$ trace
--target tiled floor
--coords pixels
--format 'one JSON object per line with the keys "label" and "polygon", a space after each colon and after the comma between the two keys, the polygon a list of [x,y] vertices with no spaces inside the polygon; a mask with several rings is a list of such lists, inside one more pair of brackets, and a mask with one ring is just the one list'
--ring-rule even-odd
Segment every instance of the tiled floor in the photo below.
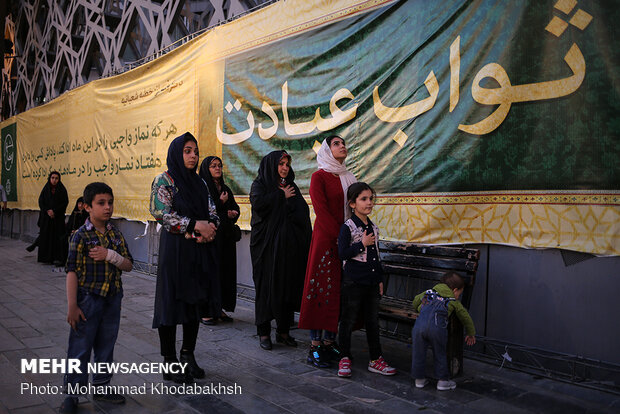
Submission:
{"label": "tiled floor", "polygon": [[[208,375],[197,383],[218,390],[218,386],[237,385],[238,394],[162,395],[150,390],[151,384],[173,385],[154,374],[117,374],[111,383],[122,385],[147,385],[147,393],[127,395],[127,404],[118,406],[81,399],[80,413],[182,413],[189,412],[234,413],[240,412],[255,413],[408,413],[420,410],[429,413],[527,413],[620,412],[620,397],[507,370],[469,360],[465,360],[465,375],[457,380],[457,390],[439,393],[432,385],[420,390],[413,387],[409,377],[410,351],[406,344],[386,339],[382,341],[386,359],[400,371],[395,377],[384,377],[367,371],[365,336],[359,332],[354,335],[353,377],[349,380],[337,377],[335,368],[320,370],[305,364],[308,336],[306,331],[293,330],[292,334],[302,341],[296,350],[276,344],[271,352],[259,348],[253,323],[253,304],[239,300],[233,323],[200,328],[196,357]],[[47,393],[34,394],[21,388],[33,384],[39,391],[62,384],[61,374],[21,374],[21,360],[27,358],[65,358],[68,333],[66,320],[65,275],[36,262],[36,253],[27,253],[23,242],[0,237],[0,413],[49,413],[56,412],[64,396]],[[125,292],[120,333],[115,350],[115,360],[119,362],[161,361],[157,333],[151,328],[152,308],[155,284],[152,278],[134,272],[123,275]]]}

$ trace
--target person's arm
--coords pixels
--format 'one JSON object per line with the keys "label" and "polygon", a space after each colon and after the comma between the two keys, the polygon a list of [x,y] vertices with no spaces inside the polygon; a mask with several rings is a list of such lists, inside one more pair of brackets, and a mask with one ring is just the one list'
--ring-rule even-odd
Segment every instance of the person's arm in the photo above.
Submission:
{"label": "person's arm", "polygon": [[424,291],[416,296],[415,297],[412,304],[412,307],[418,312],[420,311],[420,307],[422,300],[422,299],[424,295]]}
{"label": "person's arm", "polygon": [[163,173],[156,177],[152,183],[149,209],[151,214],[159,224],[163,226],[165,230],[175,234],[181,234],[193,231],[196,222],[188,217],[180,216],[172,207],[172,198],[177,190],[173,183],[167,174]]}
{"label": "person's arm", "polygon": [[118,253],[122,256],[124,260],[121,266],[117,266],[120,270],[128,272],[132,270],[133,266],[133,258],[130,252],[125,239],[120,230],[118,233],[121,242],[117,247]]}
{"label": "person's arm", "polygon": [[46,216],[52,218],[54,217],[54,213],[51,205],[47,205],[46,202],[44,195],[45,187],[44,188],[40,194],[38,202],[41,212],[41,216],[39,217],[44,217]]}
{"label": "person's arm", "polygon": [[[40,193],[38,201],[39,207],[41,211],[45,211],[46,212],[49,208],[45,203],[44,191],[43,189]],[[45,190],[45,187],[44,188]]]}
{"label": "person's arm", "polygon": [[132,262],[128,259],[124,257],[113,249],[100,246],[95,246],[89,249],[89,257],[96,261],[106,261],[112,264],[118,268],[123,271],[131,271],[132,267]]}
{"label": "person's arm", "polygon": [[77,291],[78,283],[77,274],[73,271],[68,271],[66,281],[67,305],[67,321],[70,325],[73,330],[76,330],[77,325],[80,319],[86,321],[85,316],[82,311],[77,304]]}
{"label": "person's arm", "polygon": [[61,192],[60,197],[59,203],[57,207],[54,211],[54,216],[57,217],[63,217],[63,221],[69,201],[67,192],[66,191],[66,190]]}
{"label": "person's arm", "polygon": [[293,189],[295,195],[287,199],[287,211],[289,220],[299,226],[305,226],[310,220],[310,215],[308,205],[296,184],[292,184],[291,186]]}
{"label": "person's arm", "polygon": [[[335,213],[328,209],[326,188],[324,179],[322,175],[317,173],[314,173],[311,178],[311,182],[309,192],[313,207],[316,217],[320,219],[323,224],[325,229],[333,229],[334,233],[340,228],[340,224],[337,219]],[[344,210],[344,206],[341,206],[343,215]]]}
{"label": "person's arm", "polygon": [[474,344],[475,342],[475,328],[474,323],[471,317],[468,312],[464,307],[460,301],[456,300],[450,302],[450,306],[452,306],[454,311],[464,327],[468,337],[474,338]]}
{"label": "person's arm", "polygon": [[250,193],[250,202],[253,208],[261,217],[279,203],[284,203],[286,199],[283,191],[279,189],[275,189],[272,191],[268,191],[260,184],[255,181],[252,185]]}
{"label": "person's arm", "polygon": [[349,227],[345,224],[343,224],[340,229],[340,232],[337,240],[339,256],[341,260],[347,260],[355,256],[356,256],[364,251],[364,246],[362,242],[359,242],[351,244],[351,233]]}
{"label": "person's arm", "polygon": [[236,202],[233,194],[228,187],[226,187],[228,192],[229,196],[228,202],[226,203],[227,209],[227,214],[229,219],[233,224],[236,223],[239,217],[240,213],[240,208],[238,204]]}
{"label": "person's arm", "polygon": [[220,226],[221,220],[219,216],[218,209],[215,201],[214,196],[209,193],[209,213],[211,221],[214,224],[216,228]]}
{"label": "person's arm", "polygon": [[112,244],[110,249],[102,246],[95,246],[89,250],[89,257],[96,261],[100,261],[104,260],[109,263],[115,266],[122,271],[131,271],[133,266],[133,259],[128,249],[125,239],[121,232],[115,229],[116,236],[120,239],[120,243],[117,245]]}

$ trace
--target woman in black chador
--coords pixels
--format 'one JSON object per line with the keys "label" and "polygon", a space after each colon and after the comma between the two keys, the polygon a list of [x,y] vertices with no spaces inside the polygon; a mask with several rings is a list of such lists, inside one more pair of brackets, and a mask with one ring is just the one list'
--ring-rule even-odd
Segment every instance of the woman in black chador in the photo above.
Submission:
{"label": "woman in black chador", "polygon": [[299,310],[303,288],[306,265],[311,236],[311,226],[308,206],[294,180],[295,176],[291,165],[291,156],[284,151],[280,150],[271,152],[262,159],[257,176],[251,187],[250,198],[252,215],[250,248],[253,268],[253,277],[256,289],[256,324],[261,348],[268,350],[273,348],[270,337],[271,320],[275,318],[277,323],[276,340],[289,346],[297,346],[296,341],[288,334],[294,312]]}
{"label": "woman in black chador", "polygon": [[221,294],[221,309],[208,309],[203,316],[202,323],[213,326],[218,318],[223,322],[231,322],[232,318],[225,314],[224,310],[233,313],[236,305],[237,289],[236,244],[240,235],[240,229],[235,226],[240,210],[231,190],[224,182],[222,171],[223,166],[221,158],[214,156],[204,158],[200,168],[199,175],[205,182],[215,202],[220,221],[215,240],[216,244],[220,278]]}
{"label": "woman in black chador", "polygon": [[53,171],[48,175],[48,181],[40,193],[39,200],[40,213],[38,221],[38,225],[40,228],[40,233],[36,243],[34,244],[38,244],[38,261],[45,263],[54,264],[59,266],[63,265],[66,259],[66,253],[65,213],[69,202],[67,192],[60,179],[60,173]]}
{"label": "woman in black chador", "polygon": [[204,378],[206,372],[197,365],[194,354],[202,308],[206,303],[219,304],[220,291],[214,241],[219,219],[205,183],[196,172],[198,164],[198,148],[196,139],[188,132],[172,141],[168,150],[167,161],[168,170],[157,176],[151,185],[150,212],[162,226],[160,239],[153,323],[152,327],[158,329],[162,356],[165,362],[177,362],[176,346],[176,325],[183,324],[183,342],[180,354],[180,361],[189,364],[185,374],[164,373],[164,379],[182,383],[192,382],[194,378]]}

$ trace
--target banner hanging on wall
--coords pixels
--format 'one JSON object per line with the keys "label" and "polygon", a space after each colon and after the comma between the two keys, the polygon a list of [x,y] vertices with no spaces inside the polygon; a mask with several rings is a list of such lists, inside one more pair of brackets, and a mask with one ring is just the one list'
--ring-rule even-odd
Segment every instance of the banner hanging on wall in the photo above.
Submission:
{"label": "banner hanging on wall", "polygon": [[620,69],[620,50],[614,46],[620,9],[593,1],[536,1],[508,2],[496,0],[427,2],[423,1],[282,1],[215,29],[155,61],[123,75],[90,83],[46,105],[17,116],[19,201],[22,208],[32,208],[50,169],[60,170],[65,184],[75,197],[89,180],[101,179],[114,186],[118,213],[129,219],[147,220],[151,178],[165,169],[166,148],[172,138],[188,130],[199,137],[201,155],[221,154],[227,179],[242,206],[241,225],[249,229],[248,191],[262,157],[274,149],[286,149],[292,156],[298,184],[305,194],[316,167],[316,150],[324,138],[335,133],[345,138],[349,151],[347,166],[360,180],[368,182],[379,194],[373,216],[386,238],[427,243],[498,243],[526,247],[556,247],[600,254],[620,254],[620,116],[620,98],[615,79]]}
{"label": "banner hanging on wall", "polygon": [[0,183],[6,192],[7,200],[14,202],[18,201],[17,192],[17,142],[16,123],[13,123],[6,126],[1,129],[2,170],[0,177]]}

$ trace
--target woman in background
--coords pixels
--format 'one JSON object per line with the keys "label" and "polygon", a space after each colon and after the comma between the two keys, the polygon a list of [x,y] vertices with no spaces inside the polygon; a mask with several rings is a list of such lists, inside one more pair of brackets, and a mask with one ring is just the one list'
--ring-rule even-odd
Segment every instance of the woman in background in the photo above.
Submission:
{"label": "woman in background", "polygon": [[240,209],[230,188],[225,184],[222,171],[223,167],[222,160],[215,156],[209,156],[204,159],[201,165],[199,175],[205,182],[215,202],[220,223],[216,235],[216,245],[220,279],[221,293],[221,309],[208,309],[205,316],[201,319],[204,325],[215,325],[218,318],[223,322],[231,322],[232,318],[223,311],[234,312],[236,304],[237,290],[236,243],[240,236],[240,230],[235,224],[239,216]]}
{"label": "woman in background", "polygon": [[84,224],[88,214],[85,210],[83,204],[83,197],[79,197],[69,218],[66,225],[66,231],[69,238],[72,234]]}
{"label": "woman in background", "polygon": [[38,221],[40,232],[38,239],[33,245],[38,245],[38,261],[40,262],[62,266],[66,260],[67,248],[65,226],[65,214],[68,203],[68,194],[61,180],[60,172],[54,171],[48,175],[48,181],[40,193],[39,200],[40,213]]}

